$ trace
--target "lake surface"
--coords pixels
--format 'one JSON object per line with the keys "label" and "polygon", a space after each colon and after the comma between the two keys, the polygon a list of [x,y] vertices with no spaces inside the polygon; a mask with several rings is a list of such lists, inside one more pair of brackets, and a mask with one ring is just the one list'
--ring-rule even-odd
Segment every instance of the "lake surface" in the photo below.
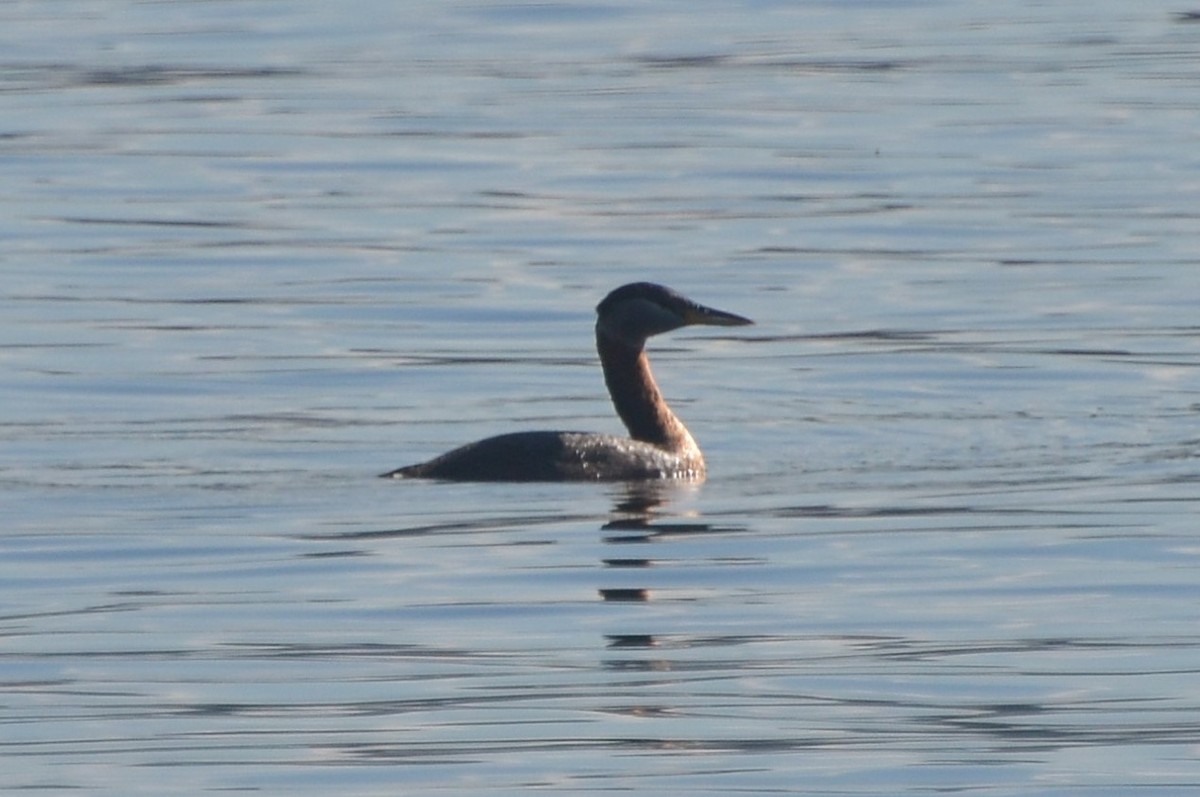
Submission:
{"label": "lake surface", "polygon": [[[1152,2],[618,3],[362,3],[352,13],[317,2],[22,3],[0,6],[0,155],[5,173],[0,252],[0,789],[9,794],[420,794],[1193,795],[1200,786],[1200,249],[1200,27],[1193,6]],[[707,452],[705,485],[453,484],[380,480],[374,475],[490,434],[537,427],[619,432],[592,349],[593,306],[614,286],[648,278],[758,322],[753,328],[680,330],[650,346],[662,388]]]}

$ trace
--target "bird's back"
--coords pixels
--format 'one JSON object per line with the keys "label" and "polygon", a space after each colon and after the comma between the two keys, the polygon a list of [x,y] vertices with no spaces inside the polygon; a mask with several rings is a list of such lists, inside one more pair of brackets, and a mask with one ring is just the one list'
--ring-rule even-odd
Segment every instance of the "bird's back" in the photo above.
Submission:
{"label": "bird's back", "polygon": [[648,443],[613,435],[576,432],[532,431],[504,434],[465,445],[426,462],[398,469],[382,475],[394,478],[425,478],[472,481],[617,481],[655,479],[702,479],[705,473],[704,460],[697,449],[693,452],[673,453]]}

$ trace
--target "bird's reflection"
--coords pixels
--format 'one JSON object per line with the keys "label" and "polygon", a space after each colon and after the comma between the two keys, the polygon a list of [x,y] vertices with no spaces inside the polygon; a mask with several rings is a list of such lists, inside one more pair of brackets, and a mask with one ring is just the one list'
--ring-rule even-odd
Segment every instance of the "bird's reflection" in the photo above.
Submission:
{"label": "bird's reflection", "polygon": [[658,640],[651,634],[605,634],[606,646],[610,648],[644,649],[657,647],[659,644]]}
{"label": "bird's reflection", "polygon": [[[627,484],[615,497],[612,519],[601,527],[604,542],[613,544],[650,542],[669,536],[707,533],[717,531],[737,531],[736,527],[689,520],[663,520],[673,500],[696,492],[702,487],[697,484],[686,484],[664,481],[654,481]],[[648,561],[634,558],[604,559],[607,566],[648,566]]]}
{"label": "bird's reflection", "polygon": [[[728,527],[694,520],[680,520],[677,511],[672,512],[672,504],[699,489],[698,485],[657,481],[626,484],[613,494],[614,502],[611,519],[601,527],[602,541],[612,545],[642,544],[661,541],[675,536],[732,530]],[[598,589],[601,600],[611,603],[644,603],[653,600],[654,591],[643,579],[649,580],[658,562],[650,557],[623,555],[602,557],[603,572],[629,574],[622,585],[602,586]],[[605,645],[608,649],[645,650],[657,648],[660,642],[653,633],[609,633],[604,635]],[[625,659],[608,662],[608,666],[622,669],[647,666],[652,669],[670,669],[668,661],[641,661]],[[640,571],[640,575],[632,576],[633,571]]]}
{"label": "bird's reflection", "polygon": [[[665,611],[655,606],[655,581],[666,580],[673,589],[679,586],[680,567],[686,567],[687,550],[702,550],[698,546],[672,545],[705,533],[728,533],[743,530],[735,525],[707,522],[688,502],[703,487],[699,485],[657,481],[627,485],[612,493],[613,505],[609,519],[601,527],[601,539],[610,555],[601,554],[599,598],[610,606],[609,626],[602,635],[601,667],[612,677],[612,694],[622,696],[606,709],[617,715],[647,719],[677,716],[681,707],[666,703],[659,686],[675,681],[699,666],[688,650],[713,645],[719,636],[693,633],[698,620],[690,608],[683,629],[673,624],[680,598],[668,599],[671,608]],[[696,608],[694,612],[703,612],[703,602],[681,601]]]}
{"label": "bird's reflection", "polygon": [[611,602],[636,602],[649,600],[650,592],[648,589],[640,588],[601,588],[599,591],[603,600]]}
{"label": "bird's reflection", "polygon": [[620,488],[614,490],[612,496],[615,503],[613,510],[614,517],[626,516],[630,519],[648,519],[669,503],[674,495],[682,492],[691,493],[695,492],[695,484],[682,484],[660,480],[629,482]]}

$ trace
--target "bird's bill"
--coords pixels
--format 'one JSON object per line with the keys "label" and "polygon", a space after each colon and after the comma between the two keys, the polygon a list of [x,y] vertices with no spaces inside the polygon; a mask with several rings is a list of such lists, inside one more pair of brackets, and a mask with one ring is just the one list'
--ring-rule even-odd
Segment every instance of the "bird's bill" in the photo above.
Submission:
{"label": "bird's bill", "polygon": [[735,326],[752,325],[753,321],[742,316],[698,304],[693,304],[686,309],[685,316],[687,324],[723,326]]}

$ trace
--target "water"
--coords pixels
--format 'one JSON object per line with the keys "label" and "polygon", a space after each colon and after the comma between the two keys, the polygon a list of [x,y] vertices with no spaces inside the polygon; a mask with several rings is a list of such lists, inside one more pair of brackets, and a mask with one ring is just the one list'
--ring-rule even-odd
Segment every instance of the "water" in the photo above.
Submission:
{"label": "water", "polygon": [[[1200,330],[1196,315],[1200,29],[1171,4],[789,3],[712,4],[359,4],[354,15],[320,3],[62,4],[4,6],[0,149],[3,161],[0,465],[0,786],[10,793],[195,794],[235,790],[296,794],[738,793],[1051,795],[1192,794],[1200,783],[1197,497]],[[485,435],[530,427],[617,431],[591,350],[592,306],[614,285],[649,278],[759,322],[749,329],[680,331],[651,350],[664,389],[709,455],[710,479],[704,486],[462,485],[383,482],[372,475]]]}

